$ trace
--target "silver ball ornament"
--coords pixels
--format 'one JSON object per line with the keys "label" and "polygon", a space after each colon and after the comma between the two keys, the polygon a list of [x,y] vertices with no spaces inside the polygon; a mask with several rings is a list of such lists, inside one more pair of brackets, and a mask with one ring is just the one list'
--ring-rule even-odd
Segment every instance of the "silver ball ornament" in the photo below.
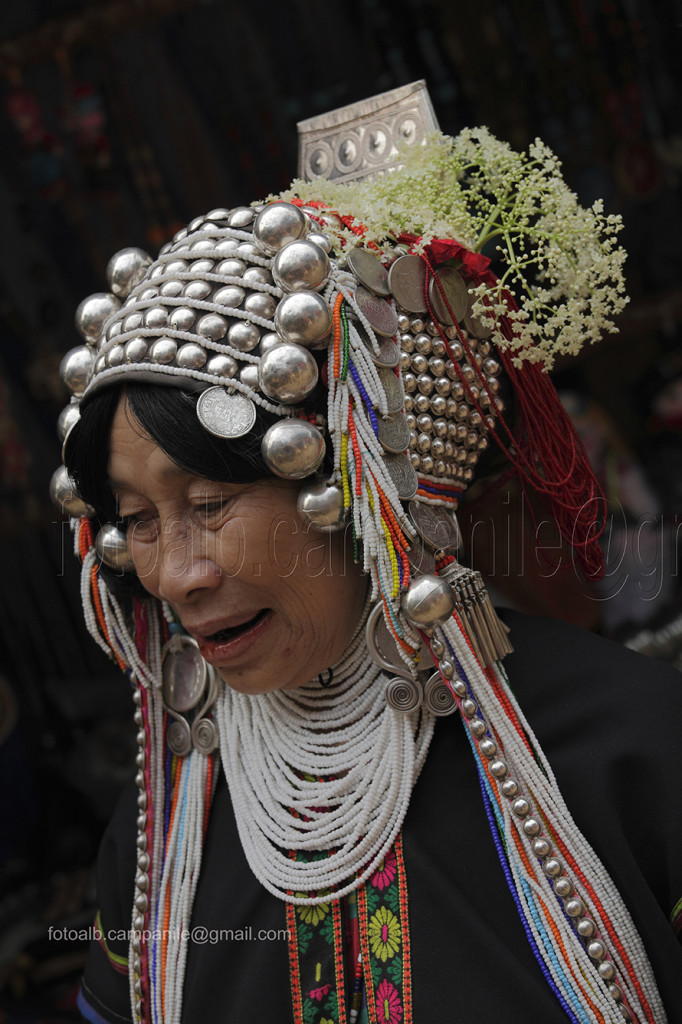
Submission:
{"label": "silver ball ornament", "polygon": [[109,261],[106,273],[108,283],[112,293],[119,298],[126,298],[130,293],[143,279],[147,270],[152,265],[152,257],[140,248],[128,247],[117,252]]}
{"label": "silver ball ornament", "polygon": [[410,584],[401,601],[402,610],[410,622],[420,628],[429,629],[449,619],[454,610],[455,604],[453,592],[448,582],[434,575],[424,575],[414,579]]}
{"label": "silver ball ornament", "polygon": [[64,443],[70,431],[80,417],[79,402],[72,402],[62,410],[59,416],[57,426],[59,440]]}
{"label": "silver ball ornament", "polygon": [[307,347],[314,347],[328,335],[332,325],[332,312],[324,298],[318,292],[305,290],[287,294],[278,304],[274,317],[275,328],[282,340],[295,343]]}
{"label": "silver ball ornament", "polygon": [[125,534],[113,524],[109,523],[104,525],[99,531],[95,540],[95,549],[102,562],[110,568],[126,571],[134,571],[134,564],[129,554],[127,539]]}
{"label": "silver ball ornament", "polygon": [[62,465],[52,475],[49,487],[50,496],[53,502],[71,517],[78,518],[92,514],[92,508],[84,502],[78,493],[75,484],[68,474],[66,468]]}
{"label": "silver ball ornament", "polygon": [[259,378],[262,391],[271,398],[285,404],[293,404],[301,402],[316,386],[318,379],[318,369],[316,361],[309,351],[297,345],[283,342],[279,345],[275,346],[261,358]]}
{"label": "silver ball ornament", "polygon": [[286,292],[305,290],[317,290],[326,283],[330,269],[329,259],[326,252],[313,242],[306,240],[292,241],[279,251],[273,262],[272,271],[275,283]]}
{"label": "silver ball ornament", "polygon": [[253,228],[253,236],[258,247],[265,255],[274,256],[285,245],[302,237],[306,233],[307,221],[305,216],[300,209],[292,204],[284,202],[277,202],[267,206],[257,215]]}
{"label": "silver ball ornament", "polygon": [[77,308],[75,316],[75,324],[78,331],[87,342],[92,345],[96,344],[102,332],[104,325],[109,318],[121,308],[121,302],[116,296],[110,293],[96,293],[85,298]]}
{"label": "silver ball ornament", "polygon": [[86,345],[73,348],[67,352],[61,361],[59,371],[62,381],[73,395],[81,397],[91,377],[94,363],[94,354],[91,348]]}
{"label": "silver ball ornament", "polygon": [[261,450],[265,463],[274,474],[286,479],[303,479],[316,471],[324,458],[325,448],[324,440],[319,430],[308,421],[297,419],[285,419],[276,423],[269,428],[262,441]]}
{"label": "silver ball ornament", "polygon": [[297,503],[298,512],[304,520],[320,532],[328,533],[337,531],[343,528],[347,518],[342,489],[335,485],[329,484],[325,479],[317,479],[305,484],[299,492]]}

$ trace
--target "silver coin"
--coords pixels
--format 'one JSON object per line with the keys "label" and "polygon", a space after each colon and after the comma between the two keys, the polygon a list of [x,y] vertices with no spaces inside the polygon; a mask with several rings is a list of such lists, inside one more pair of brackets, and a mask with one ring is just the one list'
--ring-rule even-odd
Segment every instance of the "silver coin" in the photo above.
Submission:
{"label": "silver coin", "polygon": [[361,248],[354,248],[348,255],[348,262],[353,272],[362,284],[376,294],[382,296],[388,296],[390,292],[388,281],[388,274],[378,257],[368,250]]}
{"label": "silver coin", "polygon": [[256,408],[254,403],[246,396],[238,392],[234,392],[217,385],[206,389],[200,396],[197,403],[197,416],[204,429],[215,436],[225,438],[238,438],[250,432],[256,420]]}
{"label": "silver coin", "polygon": [[375,295],[365,287],[359,286],[356,292],[356,300],[361,311],[373,329],[379,334],[385,337],[392,337],[398,332],[398,320],[395,311],[385,300]]}
{"label": "silver coin", "polygon": [[378,419],[378,439],[384,450],[393,453],[402,453],[408,448],[410,441],[410,430],[404,414],[400,413]]}
{"label": "silver coin", "polygon": [[401,500],[409,500],[415,497],[418,487],[418,479],[417,474],[408,456],[404,454],[394,454],[386,453],[383,457],[385,466]]}
{"label": "silver coin", "polygon": [[[436,271],[436,275],[429,282],[429,297],[436,317],[441,323],[452,325],[454,321],[445,300],[449,305],[456,321],[461,322],[468,311],[469,299],[467,287],[459,273],[452,267],[443,266]],[[439,287],[438,282],[440,282],[444,295]]]}
{"label": "silver coin", "polygon": [[162,654],[162,692],[164,703],[173,711],[184,713],[197,706],[204,693],[208,679],[207,665],[201,655],[197,644],[190,636],[176,635],[166,645]]}
{"label": "silver coin", "polygon": [[400,379],[391,369],[383,367],[378,367],[378,373],[387,401],[387,410],[389,414],[401,412],[404,404],[404,391]]}
{"label": "silver coin", "polygon": [[458,524],[452,513],[442,507],[432,506],[427,503],[416,501],[411,501],[408,510],[410,519],[421,537],[428,546],[434,550],[452,550],[457,551],[461,545],[461,536]]}
{"label": "silver coin", "polygon": [[407,554],[410,565],[415,572],[426,574],[434,574],[436,570],[435,567],[435,560],[433,552],[427,548],[421,539],[417,538],[412,542]]}
{"label": "silver coin", "polygon": [[486,340],[493,334],[493,328],[486,325],[479,319],[468,314],[466,314],[463,321],[466,330],[469,335],[478,340]]}
{"label": "silver coin", "polygon": [[420,313],[426,312],[427,308],[424,292],[426,270],[424,262],[418,255],[408,254],[397,259],[391,266],[388,272],[388,281],[390,290],[399,306],[411,312]]}
{"label": "silver coin", "polygon": [[393,339],[388,337],[377,339],[379,343],[378,351],[373,350],[371,341],[362,328],[358,325],[356,329],[372,360],[379,367],[385,369],[392,369],[398,365],[400,361],[400,349]]}

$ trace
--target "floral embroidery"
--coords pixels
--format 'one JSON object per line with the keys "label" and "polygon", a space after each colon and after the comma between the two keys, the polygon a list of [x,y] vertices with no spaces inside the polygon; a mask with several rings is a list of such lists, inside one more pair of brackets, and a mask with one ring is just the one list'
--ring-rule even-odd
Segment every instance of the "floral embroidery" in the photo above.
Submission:
{"label": "floral embroidery", "polygon": [[372,952],[377,958],[383,962],[394,957],[400,948],[401,938],[401,928],[398,919],[387,907],[381,906],[369,921],[368,934]]}
{"label": "floral embroidery", "polygon": [[378,1024],[399,1024],[403,1016],[403,1007],[398,992],[393,984],[385,978],[380,984],[376,993],[376,1007]]}
{"label": "floral embroidery", "polygon": [[378,869],[370,880],[370,884],[380,890],[387,888],[392,883],[397,871],[397,863],[394,849],[392,848],[380,863]]}
{"label": "floral embroidery", "polygon": [[318,988],[311,990],[308,994],[310,998],[317,1001],[321,1001],[331,990],[331,984],[326,984]]}
{"label": "floral embroidery", "polygon": [[[330,908],[329,903],[314,905],[302,905],[297,907],[297,911],[300,917],[305,923],[315,927],[321,922],[328,913]],[[297,896],[306,896],[302,893]]]}

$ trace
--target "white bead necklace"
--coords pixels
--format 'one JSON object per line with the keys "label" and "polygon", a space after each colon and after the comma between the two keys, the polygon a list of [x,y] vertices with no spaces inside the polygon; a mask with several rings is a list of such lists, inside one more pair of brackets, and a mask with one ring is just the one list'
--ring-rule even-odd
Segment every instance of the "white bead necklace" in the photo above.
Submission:
{"label": "white bead necklace", "polygon": [[[224,688],[215,707],[220,730],[222,763],[229,786],[241,842],[250,867],[263,886],[280,899],[297,904],[326,903],[332,888],[336,899],[358,887],[375,870],[397,836],[404,819],[414,783],[422,767],[433,731],[434,719],[429,713],[400,714],[387,706],[384,696],[386,677],[370,658],[360,629],[334,670],[333,684],[324,690],[317,680],[300,689],[250,696]],[[289,853],[327,852],[321,860],[292,859]]]}

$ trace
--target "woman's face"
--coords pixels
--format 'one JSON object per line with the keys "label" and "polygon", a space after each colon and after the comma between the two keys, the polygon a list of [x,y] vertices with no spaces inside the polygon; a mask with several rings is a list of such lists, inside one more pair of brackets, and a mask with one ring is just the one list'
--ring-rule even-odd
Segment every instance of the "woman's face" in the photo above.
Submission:
{"label": "woman's face", "polygon": [[253,694],[301,686],[338,660],[354,632],[364,604],[367,583],[342,534],[322,535],[308,530],[295,509],[299,484],[272,478],[248,484],[223,484],[196,476],[178,467],[142,430],[122,398],[114,418],[110,442],[109,475],[121,516],[126,519],[129,548],[140,580],[149,593],[168,602],[185,628],[198,642],[203,657],[216,668],[227,684],[239,691]]}

